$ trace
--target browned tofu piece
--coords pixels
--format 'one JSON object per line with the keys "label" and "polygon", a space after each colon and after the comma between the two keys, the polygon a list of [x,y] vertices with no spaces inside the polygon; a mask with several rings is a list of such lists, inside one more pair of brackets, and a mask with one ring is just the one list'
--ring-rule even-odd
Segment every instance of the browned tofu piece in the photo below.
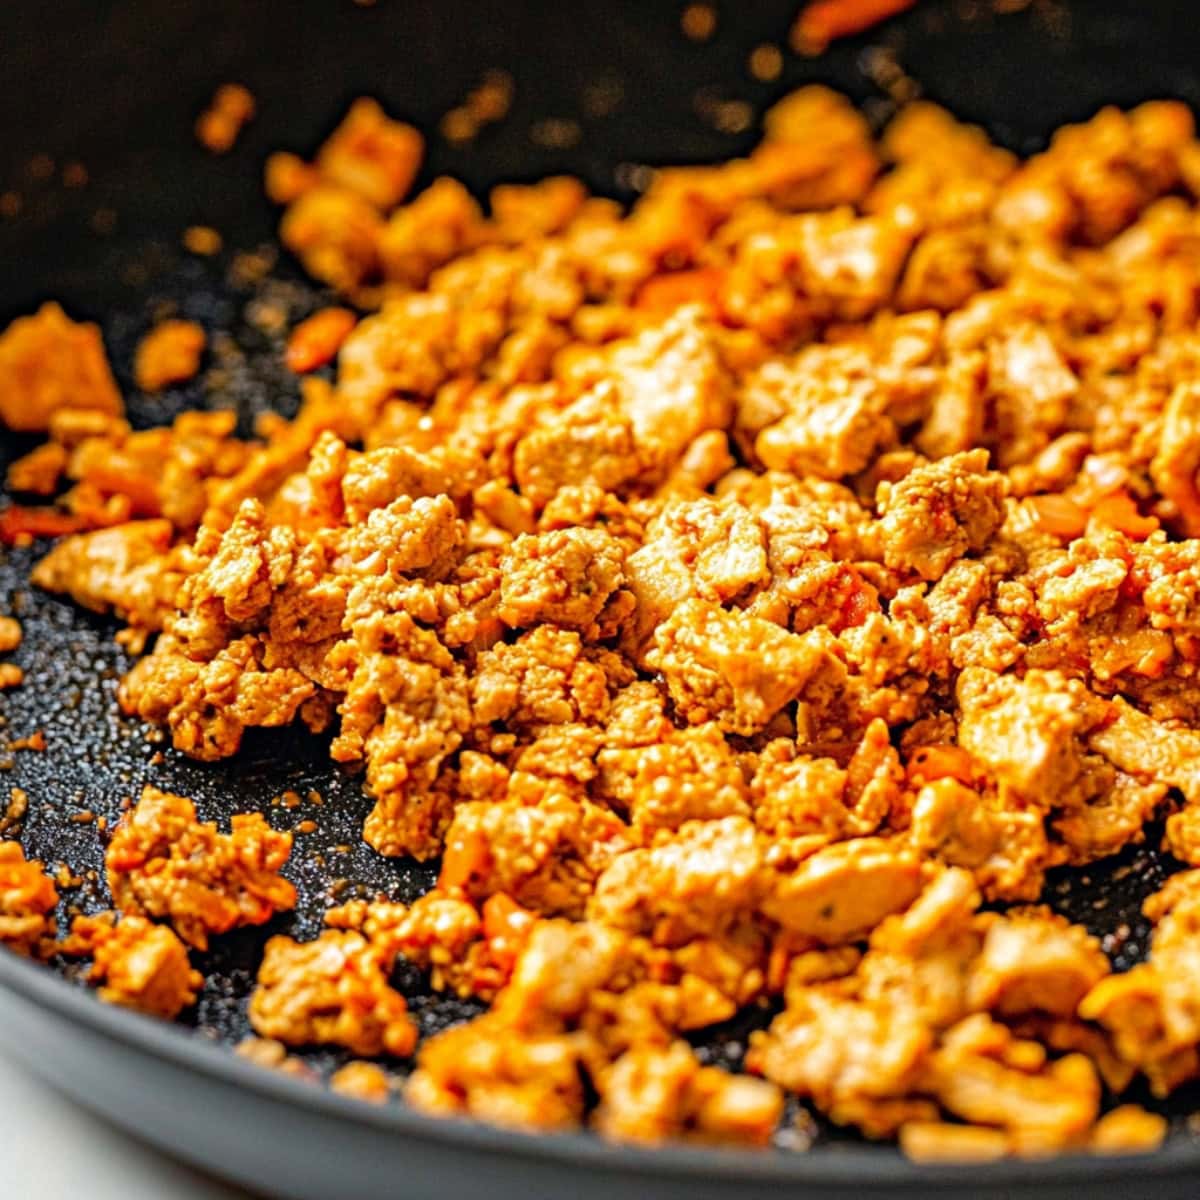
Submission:
{"label": "browned tofu piece", "polygon": [[140,342],[135,355],[134,374],[137,385],[145,391],[158,392],[169,386],[189,380],[197,374],[207,338],[204,329],[197,322],[182,320],[167,320],[155,326]]}
{"label": "browned tofu piece", "polygon": [[336,185],[354,191],[381,210],[390,209],[400,202],[411,188],[423,156],[424,144],[420,133],[412,126],[391,120],[376,101],[368,97],[361,97],[354,102],[339,125],[322,146],[317,156],[316,165],[322,176]]}
{"label": "browned tofu piece", "polygon": [[408,1056],[415,1047],[417,1034],[403,997],[388,985],[389,958],[357,932],[329,930],[312,942],[298,943],[284,936],[268,940],[249,1010],[250,1022],[258,1034],[294,1046],[329,1044],[344,1046],[356,1054],[371,1057],[384,1053],[399,1057]]}
{"label": "browned tofu piece", "polygon": [[757,732],[811,683],[819,681],[831,658],[823,636],[791,634],[773,623],[697,599],[688,599],[679,604],[655,633],[654,648],[646,655],[647,664],[662,672],[679,712],[693,724],[714,718],[727,731],[744,734]]}
{"label": "browned tofu piece", "polygon": [[204,977],[191,968],[186,947],[169,927],[153,923],[142,916],[128,915],[118,918],[111,912],[92,917],[80,916],[73,921],[70,934],[61,947],[64,954],[93,957],[88,979],[99,987],[99,995],[104,1001],[170,1020],[194,1003]]}
{"label": "browned tofu piece", "polygon": [[72,322],[57,303],[46,302],[35,315],[18,318],[0,335],[0,421],[17,432],[45,432],[54,413],[66,409],[88,409],[116,416],[123,413],[123,403],[107,361],[99,329],[93,324]]}
{"label": "browned tofu piece", "polygon": [[608,600],[623,582],[625,550],[620,542],[602,529],[567,529],[517,537],[500,562],[501,586],[499,616],[510,627],[525,628],[543,622],[590,631]]}
{"label": "browned tofu piece", "polygon": [[220,834],[214,824],[198,821],[192,801],[146,786],[138,803],[119,823],[105,853],[107,877],[114,904],[122,910],[167,920],[187,944],[206,950],[210,934],[222,934],[237,926],[262,924],[278,912],[292,908],[295,902],[295,888],[277,874],[291,852],[292,834],[273,830],[260,813],[233,816],[231,834]]}
{"label": "browned tofu piece", "polygon": [[858,838],[832,845],[813,854],[794,871],[778,878],[762,905],[763,911],[781,923],[784,928],[830,945],[856,940],[877,925],[883,918],[906,907],[920,891],[921,871],[918,857],[904,844],[880,838]]}
{"label": "browned tofu piece", "polygon": [[775,1130],[783,1110],[783,1092],[767,1081],[728,1073],[718,1068],[702,1066],[689,1045],[679,1040],[668,1047],[648,1046],[630,1048],[605,1073],[600,1086],[601,1101],[592,1122],[603,1136],[621,1141],[657,1143],[676,1138],[708,1143],[765,1145]]}
{"label": "browned tofu piece", "polygon": [[0,944],[15,952],[28,955],[36,952],[43,941],[53,935],[55,928],[53,914],[59,895],[53,882],[44,872],[42,863],[35,860],[27,861],[19,842],[0,842]]}
{"label": "browned tofu piece", "polygon": [[954,561],[969,552],[980,552],[1003,522],[1005,485],[1002,475],[987,470],[987,452],[974,449],[913,470],[897,483],[881,485],[877,502],[881,516],[879,527],[885,562],[893,568],[914,572],[927,581],[939,579]]}

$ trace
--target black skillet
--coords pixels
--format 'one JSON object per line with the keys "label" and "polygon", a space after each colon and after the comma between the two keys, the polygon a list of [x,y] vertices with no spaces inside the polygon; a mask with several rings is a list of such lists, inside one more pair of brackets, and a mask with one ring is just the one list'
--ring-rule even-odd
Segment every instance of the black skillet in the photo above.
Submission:
{"label": "black skillet", "polygon": [[[713,128],[714,101],[748,100],[757,110],[797,84],[820,79],[852,94],[879,121],[889,112],[877,65],[894,60],[931,95],[1021,152],[1037,148],[1052,129],[1104,105],[1172,95],[1200,106],[1200,30],[1190,1],[1034,0],[1020,13],[996,15],[989,0],[933,0],[810,63],[788,56],[781,79],[756,83],[745,67],[755,45],[783,40],[798,0],[722,4],[716,37],[701,45],[681,35],[678,3],[589,0],[561,3],[302,0],[11,0],[0,6],[0,215],[0,323],[55,296],[75,315],[100,320],[135,424],[155,424],[190,406],[234,405],[242,415],[295,406],[295,380],[280,366],[280,330],[265,318],[273,307],[296,319],[327,299],[284,260],[265,283],[230,274],[233,254],[269,241],[275,216],[260,195],[260,163],[270,148],[311,149],[353,96],[367,92],[428,131],[491,67],[511,71],[517,87],[513,113],[466,148],[450,148],[434,134],[425,175],[450,171],[480,190],[499,180],[572,172],[598,191],[630,199],[631,164],[715,160],[745,151],[755,134]],[[152,731],[117,716],[113,689],[128,661],[112,641],[113,626],[27,587],[37,549],[0,554],[0,606],[19,613],[27,636],[15,659],[28,672],[26,686],[0,697],[0,788],[23,786],[31,800],[20,834],[30,854],[85,876],[63,907],[100,909],[103,835],[83,811],[112,820],[146,780],[194,797],[206,819],[262,806],[281,829],[311,818],[316,831],[298,835],[290,871],[302,897],[297,913],[264,930],[229,936],[202,963],[206,988],[183,1030],[100,1005],[65,963],[55,972],[0,954],[0,1046],[79,1100],[172,1153],[264,1192],[306,1200],[379,1200],[383,1197],[606,1197],[626,1194],[732,1200],[779,1195],[881,1197],[1070,1197],[1101,1187],[1119,1197],[1194,1197],[1200,1189],[1200,1141],[1188,1130],[1196,1092],[1172,1098],[1173,1134],[1161,1153],[1139,1160],[1066,1159],[965,1168],[911,1166],[896,1153],[823,1130],[805,1155],[785,1130],[778,1149],[761,1154],[610,1147],[587,1136],[529,1137],[421,1117],[397,1103],[378,1110],[239,1061],[227,1047],[246,1033],[245,1004],[262,942],[271,931],[313,936],[326,905],[359,889],[410,900],[431,884],[431,869],[378,859],[357,837],[367,806],[358,780],[331,769],[322,743],[285,733],[251,738],[236,760],[202,767],[164,749]],[[1119,968],[1138,960],[1147,934],[1137,906],[1174,865],[1147,849],[1051,881],[1047,900],[1100,935]],[[134,343],[155,316],[169,310],[203,321],[220,345],[217,387],[198,382],[153,400],[138,394],[128,374]],[[190,126],[213,87],[243,81],[257,94],[260,113],[232,154],[218,160],[195,147]],[[473,1006],[432,996],[419,975],[397,975],[426,1034],[473,1014]],[[762,1011],[706,1036],[696,1047],[705,1059],[735,1066]],[[215,261],[190,258],[178,249],[182,229],[202,222],[222,231],[228,251]],[[579,123],[579,141],[548,146],[533,127],[546,117]],[[47,738],[45,753],[4,748],[40,728]],[[306,1056],[314,1075],[327,1074],[342,1058],[323,1051]],[[64,167],[83,164],[86,186],[64,186]],[[1,433],[3,463],[28,445]],[[303,798],[298,809],[270,802],[288,790]]]}

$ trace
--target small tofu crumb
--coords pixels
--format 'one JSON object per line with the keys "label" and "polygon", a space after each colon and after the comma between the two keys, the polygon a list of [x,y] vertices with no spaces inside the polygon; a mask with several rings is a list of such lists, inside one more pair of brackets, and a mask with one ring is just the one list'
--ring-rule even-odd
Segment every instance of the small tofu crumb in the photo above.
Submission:
{"label": "small tofu crumb", "polygon": [[8,653],[14,650],[20,645],[22,638],[22,630],[20,624],[15,618],[8,616],[0,616],[0,653]]}
{"label": "small tofu crumb", "polygon": [[512,75],[502,70],[489,70],[484,75],[480,84],[469,93],[466,102],[466,107],[479,124],[490,124],[501,120],[509,113],[515,92],[515,85]]}
{"label": "small tofu crumb", "polygon": [[53,496],[68,464],[69,456],[67,449],[57,442],[45,442],[9,465],[6,482],[9,490],[41,496]]}
{"label": "small tofu crumb", "polygon": [[190,966],[185,946],[167,926],[153,923],[137,915],[118,916],[108,911],[95,916],[78,916],[73,920],[69,937],[59,945],[62,953],[77,957],[91,956],[94,960],[87,979],[98,987],[101,1000],[171,1020],[194,1003],[204,978]]}
{"label": "small tofu crumb", "polygon": [[702,42],[710,40],[716,32],[718,19],[716,7],[706,3],[693,3],[687,5],[682,12],[680,21],[682,32],[691,41]]}
{"label": "small tofu crumb", "polygon": [[264,174],[264,189],[269,199],[274,203],[282,205],[290,204],[315,186],[320,180],[320,172],[293,152],[273,152],[267,159]]}
{"label": "small tofu crumb", "polygon": [[82,877],[74,874],[65,862],[61,862],[57,866],[54,877],[55,882],[60,892],[79,887],[83,881]]}
{"label": "small tofu crumb", "polygon": [[315,1074],[301,1058],[289,1054],[283,1043],[275,1039],[258,1037],[251,1035],[246,1037],[235,1046],[234,1052],[240,1057],[258,1066],[277,1071],[290,1076],[312,1082],[316,1080]]}
{"label": "small tofu crumb", "polygon": [[209,106],[198,118],[195,127],[196,139],[213,154],[223,154],[232,149],[243,127],[253,118],[256,108],[254,96],[247,88],[239,84],[224,84],[217,89]]}
{"label": "small tofu crumb", "polygon": [[343,343],[357,324],[357,315],[349,309],[338,307],[321,309],[298,324],[289,337],[286,353],[286,363],[289,369],[298,374],[310,372],[332,361]]}
{"label": "small tofu crumb", "polygon": [[345,1064],[330,1077],[330,1088],[337,1093],[374,1104],[385,1104],[390,1094],[390,1084],[388,1074],[376,1064],[359,1060],[355,1060]]}
{"label": "small tofu crumb", "polygon": [[995,1161],[1008,1155],[1010,1151],[1010,1138],[1001,1130],[931,1121],[905,1123],[899,1131],[900,1148],[906,1157],[915,1162],[933,1162],[962,1163]]}
{"label": "small tofu crumb", "polygon": [[1162,1115],[1149,1112],[1137,1105],[1122,1105],[1100,1118],[1090,1134],[1089,1149],[1095,1155],[1147,1154],[1159,1149],[1167,1136],[1168,1122]]}
{"label": "small tofu crumb", "polygon": [[782,53],[778,47],[770,43],[761,43],[751,53],[748,60],[748,68],[751,75],[759,81],[769,82],[778,78],[782,71],[783,65],[783,58]]}
{"label": "small tofu crumb", "polygon": [[10,798],[6,809],[0,820],[0,833],[6,833],[23,819],[28,809],[28,796],[25,790],[19,787],[12,787],[10,791]]}
{"label": "small tofu crumb", "polygon": [[469,109],[464,106],[456,106],[445,113],[439,121],[438,128],[443,138],[452,145],[463,145],[473,140],[479,131],[479,123]]}
{"label": "small tofu crumb", "polygon": [[185,382],[196,375],[206,342],[206,334],[202,327],[194,322],[174,319],[161,322],[143,338],[136,351],[134,367],[135,382],[143,391],[156,392],[174,384]]}
{"label": "small tofu crumb", "polygon": [[103,340],[97,325],[72,321],[57,303],[47,302],[33,315],[18,317],[0,335],[0,422],[19,432],[45,432],[60,410],[93,410],[112,416],[120,416],[124,407],[106,358]]}
{"label": "small tofu crumb", "polygon": [[206,257],[216,255],[222,249],[223,243],[221,235],[213,228],[206,226],[191,226],[184,230],[182,241],[184,248],[193,254]]}

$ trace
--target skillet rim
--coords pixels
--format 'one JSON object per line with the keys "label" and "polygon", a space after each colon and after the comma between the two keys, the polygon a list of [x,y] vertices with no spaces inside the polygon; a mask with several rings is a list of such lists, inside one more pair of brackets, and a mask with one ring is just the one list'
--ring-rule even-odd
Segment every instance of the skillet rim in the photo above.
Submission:
{"label": "skillet rim", "polygon": [[849,1146],[814,1154],[712,1148],[677,1142],[655,1147],[609,1144],[583,1132],[538,1134],[504,1129],[467,1118],[433,1117],[403,1104],[371,1105],[241,1059],[226,1045],[206,1041],[186,1028],[109,1004],[39,965],[4,949],[0,954],[0,987],[72,1024],[84,1025],[121,1048],[130,1047],[221,1083],[335,1122],[345,1121],[431,1143],[495,1154],[508,1160],[535,1159],[562,1166],[602,1165],[643,1179],[708,1177],[735,1183],[911,1189],[924,1186],[938,1191],[982,1184],[992,1187],[1042,1188],[1103,1180],[1107,1182],[1200,1174],[1200,1139],[1177,1138],[1153,1154],[1101,1157],[1077,1154],[1040,1159],[1007,1159],[985,1164],[912,1163],[891,1147]]}

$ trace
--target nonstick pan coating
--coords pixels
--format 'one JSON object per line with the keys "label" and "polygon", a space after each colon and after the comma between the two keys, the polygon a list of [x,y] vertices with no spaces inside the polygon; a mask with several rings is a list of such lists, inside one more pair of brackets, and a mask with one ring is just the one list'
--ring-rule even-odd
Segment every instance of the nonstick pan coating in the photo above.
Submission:
{"label": "nonstick pan coating", "polygon": [[[1169,95],[1200,105],[1200,31],[1189,3],[1035,0],[1020,14],[997,16],[985,0],[934,0],[811,63],[787,56],[783,77],[769,84],[751,81],[745,59],[757,43],[783,40],[797,0],[723,6],[717,37],[703,45],[682,37],[677,3],[407,3],[385,0],[364,8],[345,0],[98,4],[91,0],[11,1],[0,8],[0,190],[20,193],[21,212],[0,222],[0,322],[57,297],[73,315],[99,320],[135,425],[159,424],[185,408],[235,404],[248,429],[254,412],[295,408],[296,380],[282,368],[280,334],[262,328],[263,301],[297,319],[329,299],[284,260],[258,285],[230,279],[234,254],[269,242],[275,216],[260,194],[260,163],[270,148],[311,149],[355,94],[368,93],[428,131],[492,67],[513,73],[517,99],[511,117],[466,148],[452,149],[433,134],[426,174],[455,173],[475,188],[562,171],[580,175],[597,191],[627,199],[628,164],[716,160],[745,151],[755,133],[722,134],[703,121],[696,98],[747,99],[757,110],[800,83],[820,79],[850,93],[883,121],[889,102],[867,77],[874,47],[884,46],[927,93],[1023,153],[1037,148],[1055,127],[1108,104]],[[274,931],[312,937],[328,904],[362,891],[409,901],[432,884],[431,867],[380,859],[359,838],[368,803],[358,779],[332,768],[324,741],[293,733],[256,733],[233,761],[194,764],[115,710],[115,683],[130,662],[112,640],[114,625],[27,586],[38,547],[0,556],[0,602],[22,619],[24,686],[0,697],[0,788],[22,786],[31,801],[21,836],[30,854],[83,875],[62,912],[103,908],[101,816],[111,824],[146,781],[193,797],[206,820],[260,808],[279,829],[313,820],[316,832],[298,835],[289,872],[301,896],[296,914],[226,938],[198,964],[207,981],[187,1032],[101,1006],[62,963],[58,974],[0,955],[0,1043],[86,1103],[176,1153],[273,1193],[313,1200],[461,1195],[482,1185],[493,1196],[609,1196],[633,1187],[656,1196],[747,1197],[779,1193],[872,1196],[1071,1196],[1101,1179],[1120,1196],[1194,1196],[1200,1176],[1200,1143],[1187,1128],[1200,1093],[1183,1091],[1170,1102],[1175,1132],[1152,1160],[1007,1163],[974,1170],[911,1166],[893,1151],[823,1132],[809,1154],[616,1149],[584,1136],[529,1138],[419,1117],[398,1104],[379,1111],[249,1066],[222,1046],[246,1035],[245,1007],[262,943]],[[1053,876],[1046,900],[1099,935],[1120,968],[1142,956],[1147,930],[1138,906],[1174,866],[1147,848],[1099,866]],[[138,395],[129,375],[134,344],[168,307],[207,326],[225,386],[214,395],[200,381],[153,399]],[[195,146],[190,125],[215,85],[243,81],[258,97],[260,113],[232,154],[217,160]],[[479,1006],[431,995],[415,971],[397,975],[424,1034],[473,1015]],[[709,1035],[698,1049],[709,1061],[737,1065],[750,1029],[770,1019],[764,1010]],[[530,140],[530,125],[547,115],[580,122],[579,144],[551,150]],[[188,224],[219,228],[228,250],[216,260],[189,258],[177,248]],[[85,188],[62,187],[61,167],[77,161],[88,170]],[[328,1074],[344,1057],[327,1050],[305,1056],[316,1073]],[[47,737],[45,753],[4,748],[39,729]],[[25,440],[3,434],[3,462],[28,448]],[[621,103],[605,114],[593,103],[598,88]],[[288,791],[301,797],[299,808],[271,802]]]}

